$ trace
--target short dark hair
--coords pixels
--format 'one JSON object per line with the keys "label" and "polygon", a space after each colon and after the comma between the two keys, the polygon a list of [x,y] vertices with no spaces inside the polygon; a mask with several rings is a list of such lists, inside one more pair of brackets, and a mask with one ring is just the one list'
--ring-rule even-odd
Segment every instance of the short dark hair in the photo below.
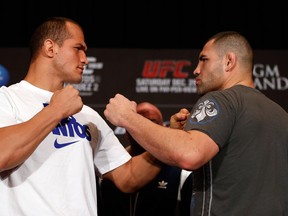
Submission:
{"label": "short dark hair", "polygon": [[214,40],[213,43],[216,49],[216,52],[220,55],[222,55],[230,51],[234,52],[238,57],[242,64],[252,69],[253,67],[253,51],[250,44],[246,38],[241,34],[239,32],[233,31],[224,31],[216,34],[211,37],[210,37],[208,41]]}
{"label": "short dark hair", "polygon": [[46,39],[50,39],[57,43],[60,47],[66,39],[71,37],[71,35],[67,29],[66,27],[66,23],[69,22],[76,24],[83,32],[83,30],[79,24],[75,21],[69,18],[63,17],[49,17],[41,24],[36,28],[30,40],[30,59],[32,63],[35,60],[38,55],[39,51],[42,47]]}

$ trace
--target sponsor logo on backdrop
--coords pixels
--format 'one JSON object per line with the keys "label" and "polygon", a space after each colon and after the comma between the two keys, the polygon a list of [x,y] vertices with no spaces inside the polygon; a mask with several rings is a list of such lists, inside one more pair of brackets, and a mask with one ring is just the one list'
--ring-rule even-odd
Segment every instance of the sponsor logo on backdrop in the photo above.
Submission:
{"label": "sponsor logo on backdrop", "polygon": [[288,77],[282,76],[281,75],[280,70],[277,64],[276,65],[262,64],[254,64],[253,77],[254,75],[254,83],[257,89],[262,90],[278,90],[282,91],[288,89]]}
{"label": "sponsor logo on backdrop", "polygon": [[99,91],[99,87],[101,82],[101,76],[97,74],[96,76],[95,71],[98,70],[102,70],[104,65],[103,62],[97,62],[97,58],[95,57],[87,57],[89,63],[88,64],[84,69],[81,83],[77,84],[72,84],[80,91],[80,95],[83,96],[90,96]]}
{"label": "sponsor logo on backdrop", "polygon": [[10,77],[9,74],[8,70],[3,66],[0,64],[0,87],[2,86],[6,86],[9,82]]}
{"label": "sponsor logo on backdrop", "polygon": [[170,93],[174,94],[181,93],[181,94],[186,93],[195,93],[196,91],[195,79],[193,77],[193,72],[190,67],[192,63],[188,60],[149,60],[145,61],[142,73],[142,77],[136,79],[136,93]]}

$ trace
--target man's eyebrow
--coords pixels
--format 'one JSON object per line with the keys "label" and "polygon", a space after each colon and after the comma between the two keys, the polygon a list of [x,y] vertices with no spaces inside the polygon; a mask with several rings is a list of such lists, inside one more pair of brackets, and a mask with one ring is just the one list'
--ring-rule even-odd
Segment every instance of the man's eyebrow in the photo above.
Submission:
{"label": "man's eyebrow", "polygon": [[87,50],[87,46],[81,43],[77,43],[76,46],[79,46],[82,50],[86,51]]}

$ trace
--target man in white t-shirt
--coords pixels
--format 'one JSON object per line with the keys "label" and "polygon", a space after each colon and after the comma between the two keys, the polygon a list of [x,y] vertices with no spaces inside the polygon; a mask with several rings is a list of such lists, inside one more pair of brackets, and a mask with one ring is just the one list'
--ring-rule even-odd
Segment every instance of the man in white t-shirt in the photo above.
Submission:
{"label": "man in white t-shirt", "polygon": [[138,156],[132,158],[116,137],[111,129],[96,111],[83,104],[78,90],[71,85],[64,85],[68,83],[77,83],[81,81],[84,68],[88,63],[86,55],[87,48],[82,28],[72,20],[60,17],[52,17],[43,22],[35,31],[31,39],[31,60],[27,75],[21,82],[0,89],[0,215],[26,216],[97,216],[96,180],[95,173],[114,182],[116,186],[124,192],[132,192],[138,189],[154,178],[161,169],[161,165],[153,156],[146,152]]}

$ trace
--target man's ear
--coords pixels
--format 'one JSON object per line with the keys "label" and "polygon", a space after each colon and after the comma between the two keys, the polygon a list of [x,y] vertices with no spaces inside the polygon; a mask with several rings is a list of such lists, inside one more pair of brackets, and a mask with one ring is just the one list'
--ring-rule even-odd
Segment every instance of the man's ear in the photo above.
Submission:
{"label": "man's ear", "polygon": [[44,42],[43,48],[46,56],[50,57],[51,59],[56,53],[57,55],[57,47],[55,43],[55,42],[50,39],[46,39]]}
{"label": "man's ear", "polygon": [[237,58],[235,54],[236,53],[230,52],[226,54],[225,65],[225,71],[228,72],[232,70],[233,70],[234,67],[235,69],[236,65]]}

